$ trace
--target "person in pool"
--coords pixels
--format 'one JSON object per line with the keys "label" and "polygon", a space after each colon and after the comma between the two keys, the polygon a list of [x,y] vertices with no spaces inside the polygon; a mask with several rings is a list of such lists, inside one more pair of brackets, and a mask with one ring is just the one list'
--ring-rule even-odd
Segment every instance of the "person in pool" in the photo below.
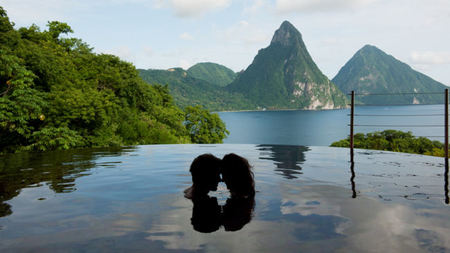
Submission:
{"label": "person in pool", "polygon": [[[194,230],[203,233],[209,233],[217,231],[222,225],[226,231],[238,231],[251,221],[255,204],[254,197],[255,192],[253,175],[249,162],[244,158],[232,153],[224,156],[222,160],[210,154],[205,154],[198,157],[192,162],[190,170],[192,175],[193,185],[185,190],[185,197],[191,199],[193,203],[191,222]],[[227,199],[226,203],[223,207],[218,204],[217,198],[208,196],[208,192],[217,190],[217,186],[220,181],[220,172],[222,173],[222,177],[230,192],[231,197]]]}
{"label": "person in pool", "polygon": [[185,190],[184,193],[186,198],[191,199],[208,196],[207,195],[209,191],[216,191],[218,184],[221,180],[220,177],[221,159],[218,158],[211,154],[203,154],[194,159],[190,167],[190,172],[192,176],[193,185]]}
{"label": "person in pool", "polygon": [[255,196],[254,174],[251,170],[251,167],[247,159],[233,153],[231,153],[224,156],[222,160],[222,178],[230,192],[231,198],[247,198]]}

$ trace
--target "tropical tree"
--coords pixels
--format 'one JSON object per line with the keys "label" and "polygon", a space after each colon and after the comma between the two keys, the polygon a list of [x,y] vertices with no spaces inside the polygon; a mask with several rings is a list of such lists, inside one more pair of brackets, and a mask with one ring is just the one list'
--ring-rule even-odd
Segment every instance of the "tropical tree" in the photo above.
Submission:
{"label": "tropical tree", "polygon": [[222,143],[222,141],[229,133],[224,124],[216,113],[211,114],[200,106],[189,106],[185,108],[186,115],[185,120],[185,124],[191,138],[192,142],[197,143]]}

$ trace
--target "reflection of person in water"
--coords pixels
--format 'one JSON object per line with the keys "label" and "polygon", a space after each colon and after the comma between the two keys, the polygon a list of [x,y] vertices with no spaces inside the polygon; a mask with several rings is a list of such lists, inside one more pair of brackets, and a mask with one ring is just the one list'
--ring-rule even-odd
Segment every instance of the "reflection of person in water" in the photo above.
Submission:
{"label": "reflection of person in water", "polygon": [[225,205],[223,206],[218,205],[217,199],[213,197],[206,196],[192,199],[193,205],[191,223],[195,231],[206,233],[216,232],[223,224],[225,231],[237,231],[243,228],[248,223],[251,221],[255,204],[254,196],[243,198],[232,197],[227,200]]}
{"label": "reflection of person in water", "polygon": [[225,206],[223,206],[222,223],[226,231],[237,231],[241,229],[248,223],[251,221],[255,204],[254,196],[250,196],[246,198],[238,198],[234,197],[227,199]]}
{"label": "reflection of person in water", "polygon": [[217,190],[217,186],[220,180],[220,171],[221,159],[218,158],[211,154],[203,154],[194,159],[190,167],[190,172],[192,176],[193,185],[184,191],[186,198],[193,199],[193,198],[207,196],[208,192]]}
{"label": "reflection of person in water", "polygon": [[[251,167],[246,159],[235,154],[226,154],[222,160],[210,154],[205,154],[196,158],[191,165],[190,169],[193,180],[193,185],[189,188],[185,190],[185,196],[193,200],[193,210],[191,223],[196,231],[207,233],[213,232],[219,229],[220,225],[224,225],[225,231],[238,231],[251,221],[253,211],[255,203],[254,198],[255,191],[253,175]],[[225,206],[219,206],[216,198],[206,195],[211,190],[217,190],[217,185],[220,180],[219,175],[220,168],[222,168],[222,176],[230,192],[231,198],[227,199]]]}
{"label": "reflection of person in water", "polygon": [[193,203],[193,207],[192,214],[191,223],[196,231],[204,233],[210,233],[216,231],[220,228],[221,222],[221,209],[217,202],[217,198],[207,196],[203,196],[192,199]]}

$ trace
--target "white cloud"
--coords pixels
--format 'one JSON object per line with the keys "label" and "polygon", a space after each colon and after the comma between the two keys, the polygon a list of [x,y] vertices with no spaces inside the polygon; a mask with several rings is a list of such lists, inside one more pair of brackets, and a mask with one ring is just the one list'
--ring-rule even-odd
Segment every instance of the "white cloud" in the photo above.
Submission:
{"label": "white cloud", "polygon": [[242,20],[237,23],[231,26],[224,30],[220,31],[216,31],[218,36],[220,40],[224,40],[230,43],[239,44],[243,43],[246,44],[255,44],[270,43],[270,37],[273,31],[270,31],[266,29],[261,28],[261,26],[252,24],[245,20]]}
{"label": "white cloud", "polygon": [[344,9],[353,8],[366,5],[378,0],[276,0],[276,7],[277,11],[281,13],[298,12],[316,12],[327,11],[340,10]]}
{"label": "white cloud", "polygon": [[185,59],[180,59],[179,62],[179,66],[184,69],[186,70],[193,65],[192,64],[192,63]]}
{"label": "white cloud", "polygon": [[428,65],[450,64],[450,52],[435,52],[431,51],[419,52],[415,51],[413,52],[412,52],[410,57],[412,62],[415,64]]}
{"label": "white cloud", "polygon": [[45,23],[48,21],[56,20],[65,22],[69,19],[79,16],[79,13],[83,13],[94,10],[113,6],[133,4],[139,4],[145,7],[149,7],[148,0],[98,0],[94,1],[88,0],[38,0],[40,1],[32,0],[1,0],[1,6],[6,9],[7,12],[10,19],[22,26],[27,26],[33,23]]}
{"label": "white cloud", "polygon": [[148,56],[153,56],[154,52],[154,51],[151,47],[147,46],[144,46],[143,49],[144,55],[150,57]]}
{"label": "white cloud", "polygon": [[242,27],[246,27],[250,24],[248,23],[250,22],[243,20],[239,22],[239,25]]}
{"label": "white cloud", "polygon": [[119,46],[121,47],[113,48],[108,50],[107,49],[105,53],[110,54],[117,56],[122,60],[124,60],[129,62],[133,62],[137,59],[135,59],[135,55],[132,51],[128,46]]}
{"label": "white cloud", "polygon": [[271,7],[267,0],[252,0],[250,4],[244,8],[243,13],[245,15],[250,15],[255,14],[262,10],[267,9],[268,9]]}
{"label": "white cloud", "polygon": [[194,39],[192,35],[186,32],[185,32],[181,34],[180,34],[179,38],[183,40],[192,40]]}
{"label": "white cloud", "polygon": [[172,8],[175,12],[176,16],[185,18],[196,17],[202,16],[204,14],[211,11],[228,7],[232,0],[156,0],[155,6],[160,8],[163,7],[167,7]]}
{"label": "white cloud", "polygon": [[64,21],[68,17],[68,13],[72,10],[77,10],[80,6],[77,1],[69,0],[65,1],[53,0],[45,0],[41,1],[29,0],[23,0],[19,1],[15,0],[2,0],[1,3],[2,7],[7,11],[7,13],[11,20],[19,24],[20,26],[29,25],[32,23],[39,23],[46,22],[50,20],[57,20]]}

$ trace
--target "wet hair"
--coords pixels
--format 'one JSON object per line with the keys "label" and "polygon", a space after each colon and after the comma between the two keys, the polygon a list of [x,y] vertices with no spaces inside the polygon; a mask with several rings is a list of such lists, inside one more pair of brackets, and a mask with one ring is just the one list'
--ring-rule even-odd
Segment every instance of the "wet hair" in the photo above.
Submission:
{"label": "wet hair", "polygon": [[255,192],[254,187],[254,176],[249,163],[247,159],[244,158],[233,153],[231,153],[224,156],[222,160],[222,176],[223,180],[227,186],[233,196],[238,197],[245,197],[254,196]]}
{"label": "wet hair", "polygon": [[209,191],[209,187],[212,183],[217,185],[219,177],[220,172],[221,160],[213,155],[211,154],[203,154],[195,158],[190,167],[190,172],[192,176],[193,185],[196,190],[205,190]]}

